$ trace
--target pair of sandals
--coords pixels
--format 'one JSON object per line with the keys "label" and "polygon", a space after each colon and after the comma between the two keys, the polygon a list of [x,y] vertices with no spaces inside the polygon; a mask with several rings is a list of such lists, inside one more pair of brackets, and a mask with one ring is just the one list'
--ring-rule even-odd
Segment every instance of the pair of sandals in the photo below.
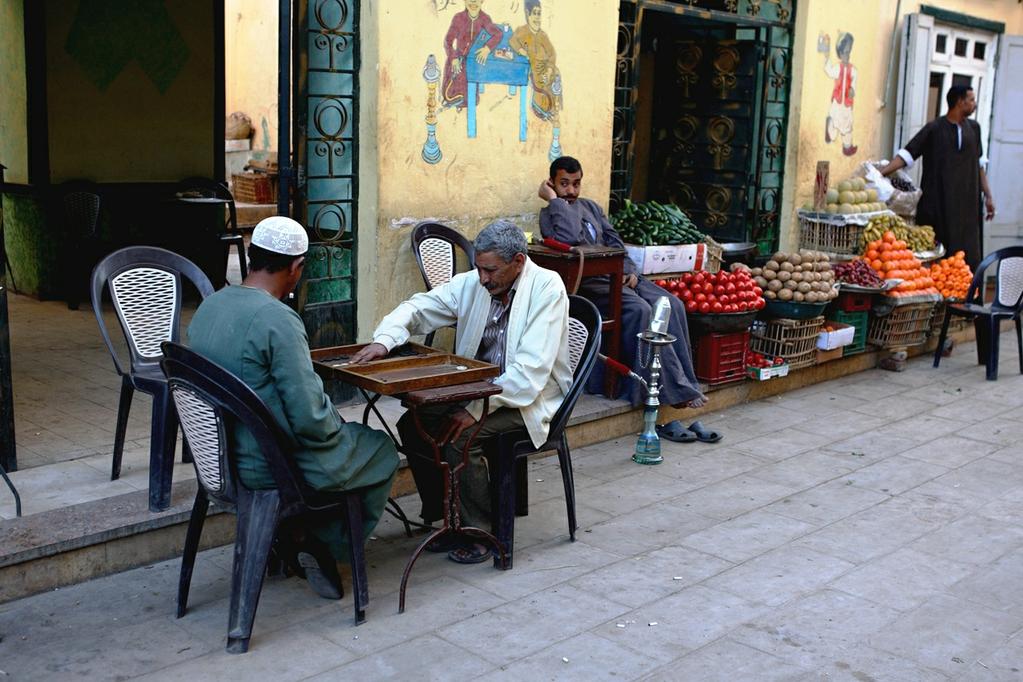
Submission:
{"label": "pair of sandals", "polygon": [[705,428],[698,420],[686,427],[678,419],[655,427],[659,437],[675,442],[686,443],[697,441],[707,443],[715,443],[721,441],[723,436],[718,432]]}
{"label": "pair of sandals", "polygon": [[476,564],[484,562],[493,557],[493,551],[488,547],[474,540],[469,536],[448,534],[437,538],[426,545],[425,550],[432,553],[447,553],[448,559],[456,563],[465,564]]}

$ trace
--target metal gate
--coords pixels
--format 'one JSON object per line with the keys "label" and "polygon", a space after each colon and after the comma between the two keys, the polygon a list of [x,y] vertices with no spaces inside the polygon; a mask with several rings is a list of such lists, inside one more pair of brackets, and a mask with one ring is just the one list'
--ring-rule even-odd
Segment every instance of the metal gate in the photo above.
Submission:
{"label": "metal gate", "polygon": [[787,114],[794,0],[623,0],[620,5],[618,60],[616,76],[611,208],[612,212],[632,193],[636,159],[636,104],[640,89],[639,64],[642,46],[657,39],[653,121],[647,198],[674,202],[686,210],[701,229],[721,241],[756,241],[764,253],[777,248]]}
{"label": "metal gate", "polygon": [[295,0],[292,43],[293,99],[294,118],[291,131],[294,142],[293,168],[281,174],[290,177],[294,217],[309,229],[311,244],[298,294],[298,309],[304,321],[312,348],[354,343],[356,332],[356,231],[358,191],[358,99],[359,40],[358,33],[359,0]]}

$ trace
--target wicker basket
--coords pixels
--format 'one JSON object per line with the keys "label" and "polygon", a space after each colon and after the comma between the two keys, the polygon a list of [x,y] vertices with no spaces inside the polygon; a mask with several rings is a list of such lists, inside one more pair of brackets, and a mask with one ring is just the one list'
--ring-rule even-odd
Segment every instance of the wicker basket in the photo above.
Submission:
{"label": "wicker basket", "polygon": [[930,332],[935,305],[934,303],[916,303],[896,307],[887,315],[873,317],[870,322],[867,339],[870,344],[887,349],[915,346],[925,342]]}
{"label": "wicker basket", "polygon": [[827,252],[831,254],[846,255],[855,255],[861,252],[862,245],[861,241],[863,230],[872,218],[889,214],[889,211],[853,214],[836,214],[801,211],[798,214],[800,229],[800,248]]}
{"label": "wicker basket", "polygon": [[765,321],[759,321],[753,325],[751,345],[753,351],[771,357],[783,357],[793,370],[812,366],[816,361],[816,344],[820,329],[826,319],[822,315],[811,319],[800,320],[781,318]]}
{"label": "wicker basket", "polygon": [[706,254],[704,267],[704,271],[711,273],[716,273],[720,270],[723,263],[723,247],[710,236],[705,236],[704,241],[706,248]]}
{"label": "wicker basket", "polygon": [[237,202],[256,204],[271,204],[277,202],[277,177],[262,173],[237,173],[232,175],[232,192]]}

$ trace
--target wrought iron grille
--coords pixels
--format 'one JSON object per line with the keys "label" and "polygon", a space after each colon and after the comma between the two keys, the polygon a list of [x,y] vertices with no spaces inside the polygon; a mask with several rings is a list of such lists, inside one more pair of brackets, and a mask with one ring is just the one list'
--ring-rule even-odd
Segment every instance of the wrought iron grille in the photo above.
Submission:
{"label": "wrought iron grille", "polygon": [[304,0],[298,4],[296,33],[295,86],[295,126],[297,181],[296,211],[310,231],[311,243],[300,294],[300,304],[304,312],[317,305],[343,306],[351,308],[344,316],[350,323],[348,329],[334,329],[332,334],[354,339],[356,287],[354,273],[358,190],[357,105],[359,59],[358,18],[359,4],[357,0]]}
{"label": "wrought iron grille", "polygon": [[[636,106],[640,92],[640,56],[654,23],[671,20],[668,15],[684,18],[687,27],[705,31],[706,38],[658,48],[662,50],[680,50],[672,66],[674,89],[669,97],[656,96],[657,106],[664,107],[666,102],[680,102],[661,131],[663,139],[651,140],[650,197],[675,201],[699,216],[698,224],[706,231],[729,240],[757,241],[762,253],[775,249],[778,241],[791,63],[792,30],[795,16],[794,0],[621,0],[619,7],[619,31],[616,72],[610,208],[613,213],[632,194],[636,160]],[[701,87],[718,94],[720,112],[696,94]],[[720,27],[731,27],[734,43],[730,46]],[[696,190],[685,176],[704,184]],[[660,177],[665,169],[674,177]]]}

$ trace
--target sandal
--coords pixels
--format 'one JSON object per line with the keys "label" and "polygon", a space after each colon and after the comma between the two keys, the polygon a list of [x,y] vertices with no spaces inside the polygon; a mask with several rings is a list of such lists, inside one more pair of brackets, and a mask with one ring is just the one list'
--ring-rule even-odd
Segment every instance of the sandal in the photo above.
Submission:
{"label": "sandal", "polygon": [[338,600],[343,597],[343,590],[340,577],[333,559],[327,556],[321,556],[319,551],[315,555],[306,550],[298,551],[296,559],[298,565],[301,569],[307,582],[316,594],[325,599]]}
{"label": "sandal", "polygon": [[445,553],[462,546],[455,534],[449,533],[433,539],[425,546],[424,551],[432,553]]}
{"label": "sandal", "polygon": [[665,424],[656,426],[656,431],[659,437],[672,441],[682,443],[688,443],[697,440],[697,436],[691,429],[687,429],[678,419]]}
{"label": "sandal", "polygon": [[448,551],[448,558],[454,562],[462,564],[476,564],[484,562],[492,558],[493,554],[490,548],[479,544],[471,543]]}
{"label": "sandal", "polygon": [[694,421],[688,428],[695,436],[698,441],[706,443],[715,443],[721,440],[723,436],[717,432],[712,430],[708,430],[698,421]]}

